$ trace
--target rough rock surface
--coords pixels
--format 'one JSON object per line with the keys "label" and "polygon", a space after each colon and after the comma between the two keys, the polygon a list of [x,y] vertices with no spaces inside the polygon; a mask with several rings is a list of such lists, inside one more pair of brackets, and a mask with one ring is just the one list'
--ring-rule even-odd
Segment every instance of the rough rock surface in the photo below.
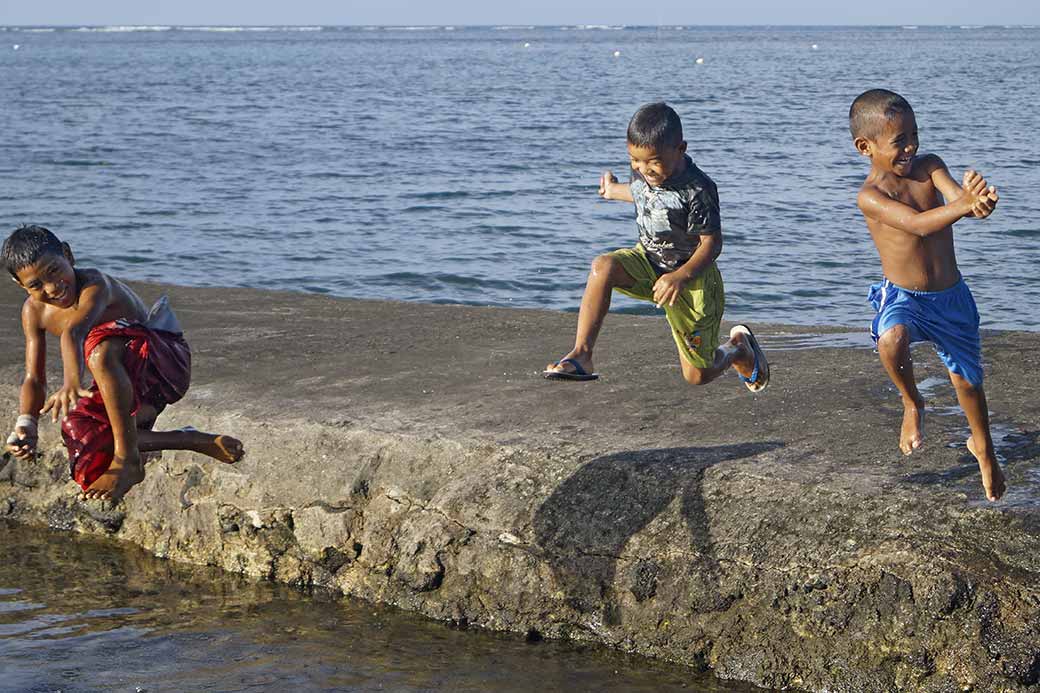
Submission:
{"label": "rough rock surface", "polygon": [[[303,586],[321,585],[454,622],[545,637],[582,639],[684,663],[764,686],[823,691],[1026,691],[1040,682],[1040,413],[1031,375],[1040,370],[1040,335],[1016,333],[986,335],[987,390],[1011,491],[1000,505],[984,501],[976,467],[963,446],[968,431],[937,359],[922,347],[915,365],[931,403],[924,449],[905,459],[897,451],[900,404],[862,333],[755,326],[773,360],[773,384],[765,395],[751,396],[732,376],[697,390],[683,384],[663,319],[610,315],[597,354],[598,383],[549,383],[538,375],[544,363],[566,351],[573,338],[573,314],[363,301],[230,289],[137,286],[147,299],[167,290],[194,347],[195,375],[189,396],[160,417],[160,428],[192,425],[239,436],[248,445],[248,459],[229,467],[186,453],[166,453],[118,509],[77,500],[55,426],[43,426],[43,456],[34,463],[0,460],[0,514],[19,521],[112,536],[175,560],[210,565]],[[14,418],[23,360],[16,287],[0,288],[1,405]],[[52,384],[58,381],[56,345],[50,340]]]}

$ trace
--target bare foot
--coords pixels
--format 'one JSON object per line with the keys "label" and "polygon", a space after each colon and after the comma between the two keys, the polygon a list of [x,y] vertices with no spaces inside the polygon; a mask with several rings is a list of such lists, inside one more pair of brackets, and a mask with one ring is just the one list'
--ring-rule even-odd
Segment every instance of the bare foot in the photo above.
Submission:
{"label": "bare foot", "polygon": [[205,434],[208,440],[204,441],[197,449],[198,452],[205,454],[223,463],[232,464],[242,459],[245,453],[243,443],[235,438],[224,435],[211,435]]}
{"label": "bare foot", "polygon": [[1001,468],[992,451],[982,454],[976,449],[973,437],[967,439],[967,447],[978,462],[987,499],[991,501],[998,501],[1006,491],[1005,479]]}
{"label": "bare foot", "polygon": [[85,490],[83,496],[88,499],[96,499],[109,500],[114,504],[118,503],[132,487],[144,480],[145,474],[143,466],[139,458],[135,457],[134,459],[122,459],[114,457],[108,469]]}
{"label": "bare foot", "polygon": [[923,443],[923,434],[922,430],[924,401],[904,405],[904,414],[901,429],[899,446],[904,455],[910,455],[915,450],[919,449]]}

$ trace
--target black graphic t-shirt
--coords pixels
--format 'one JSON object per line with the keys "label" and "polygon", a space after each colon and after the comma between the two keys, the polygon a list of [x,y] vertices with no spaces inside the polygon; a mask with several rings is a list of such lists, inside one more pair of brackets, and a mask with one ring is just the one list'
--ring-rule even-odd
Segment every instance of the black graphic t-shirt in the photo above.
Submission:
{"label": "black graphic t-shirt", "polygon": [[633,170],[630,186],[636,209],[636,218],[640,241],[650,262],[659,272],[666,273],[676,270],[690,258],[699,245],[701,236],[721,232],[718,195],[715,183],[686,156],[686,169],[665,180],[660,187],[650,186],[637,171]]}

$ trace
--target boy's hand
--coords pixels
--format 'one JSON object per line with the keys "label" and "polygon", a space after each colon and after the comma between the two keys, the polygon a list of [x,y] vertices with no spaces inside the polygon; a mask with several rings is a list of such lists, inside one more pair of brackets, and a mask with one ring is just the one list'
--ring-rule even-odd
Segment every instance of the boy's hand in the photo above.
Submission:
{"label": "boy's hand", "polygon": [[599,195],[605,199],[610,200],[620,199],[614,194],[614,186],[622,185],[609,169],[603,173],[600,180],[599,189]]}
{"label": "boy's hand", "polygon": [[999,196],[994,186],[989,186],[984,196],[978,198],[972,208],[972,213],[975,218],[985,218],[992,214],[999,199]]}
{"label": "boy's hand", "polygon": [[653,300],[659,309],[665,305],[672,306],[690,279],[683,273],[679,271],[674,271],[663,275],[657,279],[653,287]]}
{"label": "boy's hand", "polygon": [[36,422],[32,417],[20,417],[13,432],[7,438],[5,450],[14,455],[17,459],[24,460],[32,458],[35,454],[38,441]]}
{"label": "boy's hand", "polygon": [[989,216],[994,210],[999,197],[994,186],[988,186],[986,181],[982,175],[976,171],[969,169],[964,174],[962,181],[962,188],[970,199],[971,214],[977,218],[984,218]]}
{"label": "boy's hand", "polygon": [[51,411],[52,421],[56,422],[60,419],[64,419],[67,415],[74,407],[77,401],[82,397],[88,397],[92,394],[89,390],[83,389],[78,382],[67,383],[60,389],[48,398],[39,414],[44,414],[49,411]]}

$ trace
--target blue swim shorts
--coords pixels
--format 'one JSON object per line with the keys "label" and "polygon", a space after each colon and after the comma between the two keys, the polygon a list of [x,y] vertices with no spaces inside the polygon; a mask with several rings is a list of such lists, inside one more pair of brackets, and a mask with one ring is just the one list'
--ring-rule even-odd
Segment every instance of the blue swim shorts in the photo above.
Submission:
{"label": "blue swim shorts", "polygon": [[948,289],[937,292],[913,291],[900,287],[886,279],[871,286],[868,298],[877,312],[872,324],[871,333],[876,345],[880,336],[895,325],[903,325],[908,329],[911,343],[932,341],[938,355],[948,370],[961,376],[974,386],[982,385],[983,377],[978,311],[970,290],[962,279]]}

